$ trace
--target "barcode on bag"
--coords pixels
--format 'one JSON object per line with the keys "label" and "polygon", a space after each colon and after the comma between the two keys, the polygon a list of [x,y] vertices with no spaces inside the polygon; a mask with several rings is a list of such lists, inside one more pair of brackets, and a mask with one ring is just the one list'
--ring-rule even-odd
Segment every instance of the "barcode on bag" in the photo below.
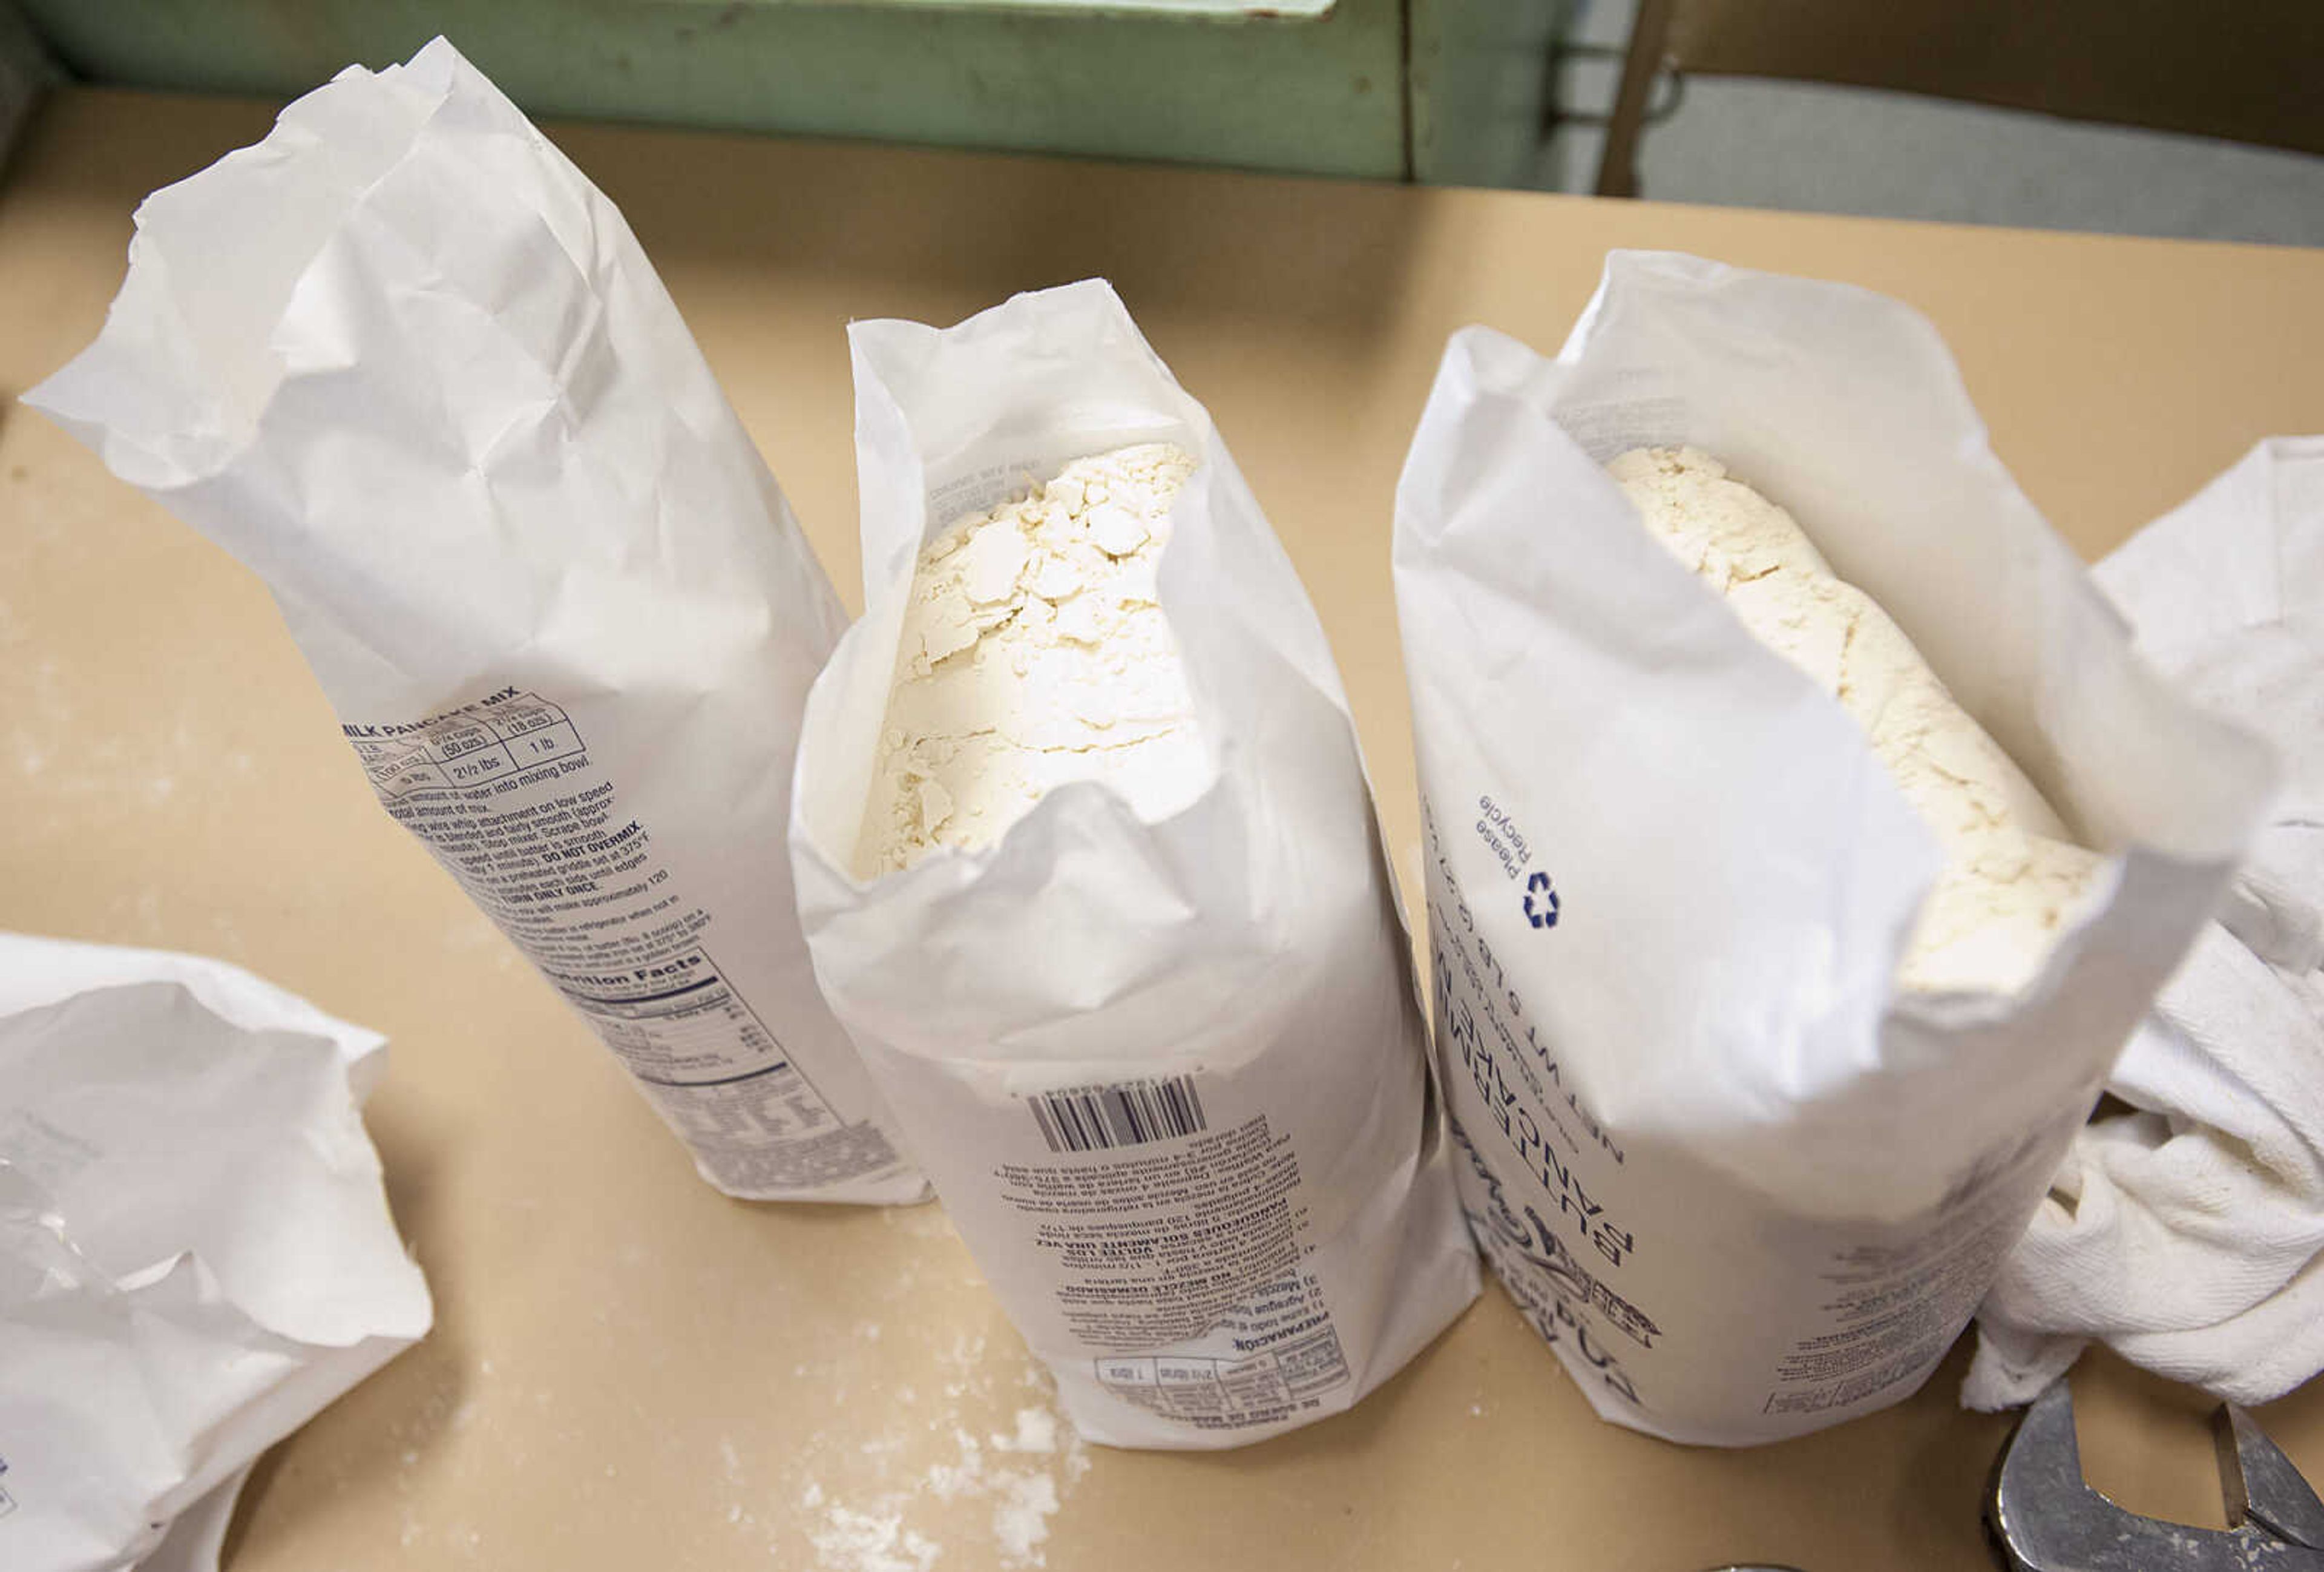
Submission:
{"label": "barcode on bag", "polygon": [[1206,1116],[1191,1075],[1070,1088],[1032,1096],[1028,1105],[1051,1151],[1084,1151],[1152,1142],[1195,1133],[1207,1129]]}

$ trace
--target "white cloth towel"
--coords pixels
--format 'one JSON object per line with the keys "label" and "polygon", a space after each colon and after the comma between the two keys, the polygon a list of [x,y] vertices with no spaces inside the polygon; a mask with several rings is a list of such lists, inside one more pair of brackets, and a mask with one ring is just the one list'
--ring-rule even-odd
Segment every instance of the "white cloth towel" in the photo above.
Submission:
{"label": "white cloth towel", "polygon": [[2286,791],[2227,902],[2124,1052],[2107,1088],[2135,1111],[2094,1121],[2077,1139],[2042,1207],[1978,1313],[1979,1345],[1961,1396],[1966,1406],[1989,1410],[2027,1402],[2097,1339],[2141,1366],[2246,1405],[2275,1399],[2324,1368],[2324,437],[2266,440],[2188,503],[2150,525],[2097,568],[2097,578],[2133,625],[2141,652],[2203,701],[2268,736],[2284,757]]}

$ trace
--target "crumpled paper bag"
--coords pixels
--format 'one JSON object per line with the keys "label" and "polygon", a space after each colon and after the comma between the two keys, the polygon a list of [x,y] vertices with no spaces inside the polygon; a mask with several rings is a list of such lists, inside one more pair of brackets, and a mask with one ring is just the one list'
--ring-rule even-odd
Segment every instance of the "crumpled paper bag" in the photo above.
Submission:
{"label": "crumpled paper bag", "polygon": [[336,1019],[235,966],[198,957],[0,933],[0,1563],[13,1572],[204,1572],[212,1567],[241,1481],[256,1456],[427,1332],[433,1314],[424,1279],[397,1236],[359,1106],[384,1068],[383,1038]]}

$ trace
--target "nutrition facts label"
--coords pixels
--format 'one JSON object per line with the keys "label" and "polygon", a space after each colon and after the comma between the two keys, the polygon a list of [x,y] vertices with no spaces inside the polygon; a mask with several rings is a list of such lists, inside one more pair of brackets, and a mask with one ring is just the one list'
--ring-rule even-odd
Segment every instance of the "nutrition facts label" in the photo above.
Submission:
{"label": "nutrition facts label", "polygon": [[1351,1373],[1335,1333],[1328,1322],[1303,1336],[1261,1354],[1238,1359],[1167,1355],[1106,1358],[1093,1361],[1098,1380],[1115,1396],[1170,1418],[1231,1426],[1267,1421],[1288,1415],[1303,1399],[1348,1381]]}
{"label": "nutrition facts label", "polygon": [[579,977],[551,973],[551,980],[641,1078],[666,1085],[689,1085],[732,1079],[737,1052],[754,1059],[780,1052],[776,1039],[698,946],[622,973]]}
{"label": "nutrition facts label", "polygon": [[565,708],[530,691],[511,689],[412,724],[346,725],[344,729],[384,808],[423,842],[638,1078],[646,1095],[720,1185],[746,1195],[806,1190],[895,1165],[899,1159],[874,1124],[844,1124],[708,948],[747,939],[748,929],[726,931],[672,870]]}

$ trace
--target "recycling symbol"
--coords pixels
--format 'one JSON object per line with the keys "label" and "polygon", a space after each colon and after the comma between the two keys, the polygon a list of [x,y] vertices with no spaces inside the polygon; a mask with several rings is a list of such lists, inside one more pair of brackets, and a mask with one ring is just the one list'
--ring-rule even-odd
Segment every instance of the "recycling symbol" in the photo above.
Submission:
{"label": "recycling symbol", "polygon": [[1524,912],[1530,926],[1536,929],[1549,929],[1557,923],[1561,903],[1546,873],[1536,871],[1527,878],[1523,904]]}

